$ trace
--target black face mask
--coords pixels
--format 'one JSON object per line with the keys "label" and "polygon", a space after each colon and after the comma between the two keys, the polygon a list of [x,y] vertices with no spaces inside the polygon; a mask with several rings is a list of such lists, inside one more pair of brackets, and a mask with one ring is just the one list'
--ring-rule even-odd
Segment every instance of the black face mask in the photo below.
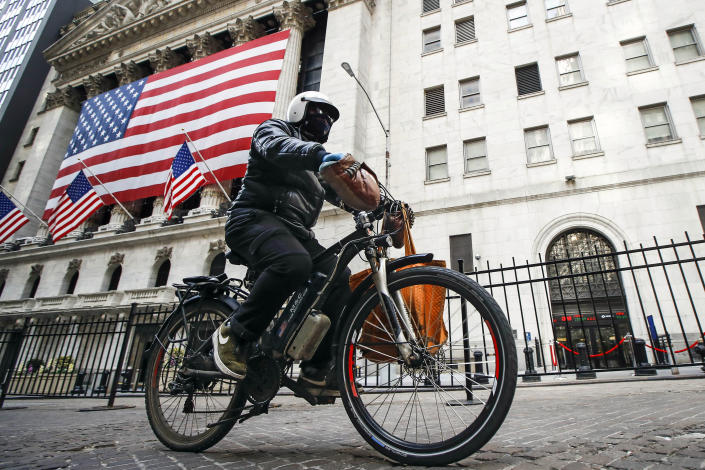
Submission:
{"label": "black face mask", "polygon": [[328,140],[328,136],[332,126],[331,118],[324,114],[314,114],[306,117],[301,127],[302,134],[308,139],[322,144]]}

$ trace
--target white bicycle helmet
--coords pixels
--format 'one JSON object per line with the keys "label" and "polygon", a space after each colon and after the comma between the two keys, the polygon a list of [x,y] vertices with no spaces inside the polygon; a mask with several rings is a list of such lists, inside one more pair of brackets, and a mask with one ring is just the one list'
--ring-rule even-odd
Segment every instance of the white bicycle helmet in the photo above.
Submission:
{"label": "white bicycle helmet", "polygon": [[340,114],[338,110],[332,103],[329,97],[317,91],[306,91],[295,96],[290,103],[287,112],[287,120],[293,124],[299,124],[306,117],[308,107],[310,103],[317,103],[335,123],[338,119]]}

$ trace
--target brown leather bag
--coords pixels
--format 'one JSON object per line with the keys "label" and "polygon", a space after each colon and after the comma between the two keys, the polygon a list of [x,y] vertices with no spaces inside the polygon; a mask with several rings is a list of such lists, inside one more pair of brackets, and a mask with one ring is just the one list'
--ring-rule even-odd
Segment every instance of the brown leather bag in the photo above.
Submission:
{"label": "brown leather bag", "polygon": [[[446,291],[443,287],[431,285],[413,285],[401,289],[402,297],[409,311],[416,336],[432,355],[436,355],[448,339],[448,332],[445,326],[443,316],[446,297]],[[361,347],[363,358],[375,363],[393,363],[397,361],[398,352],[393,338],[390,333],[392,329],[384,313],[380,307],[375,307],[363,325],[358,343]],[[415,254],[416,250],[411,236],[409,218],[402,206],[404,246],[406,255]],[[356,287],[372,272],[368,269],[352,275],[349,282],[352,290]],[[414,264],[400,269],[405,269],[421,266],[429,266],[446,267],[445,260],[433,260],[429,262]]]}
{"label": "brown leather bag", "polygon": [[376,209],[380,202],[380,189],[376,175],[366,164],[355,161],[351,154],[347,154],[344,158],[323,168],[320,172],[321,177],[326,181],[346,205],[354,209],[367,211]]}

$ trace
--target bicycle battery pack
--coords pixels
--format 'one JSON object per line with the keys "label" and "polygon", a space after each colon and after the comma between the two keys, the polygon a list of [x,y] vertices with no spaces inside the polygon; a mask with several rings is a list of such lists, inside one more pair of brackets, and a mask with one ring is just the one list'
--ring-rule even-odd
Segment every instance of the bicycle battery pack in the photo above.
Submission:
{"label": "bicycle battery pack", "polygon": [[269,335],[267,346],[274,350],[289,355],[293,360],[310,359],[330,326],[330,321],[326,316],[311,309],[325,283],[327,276],[316,271],[306,285],[296,291],[293,295],[282,313],[275,319]]}

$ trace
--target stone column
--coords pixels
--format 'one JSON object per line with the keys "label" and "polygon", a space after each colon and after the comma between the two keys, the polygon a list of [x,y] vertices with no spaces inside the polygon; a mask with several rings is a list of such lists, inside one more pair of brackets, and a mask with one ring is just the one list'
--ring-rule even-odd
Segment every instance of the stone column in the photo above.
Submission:
{"label": "stone column", "polygon": [[157,223],[162,223],[166,218],[164,211],[164,196],[157,196],[153,203],[152,212],[150,216],[141,219],[140,225],[152,224]]}
{"label": "stone column", "polygon": [[57,108],[64,106],[75,111],[80,111],[81,107],[79,93],[73,88],[69,86],[65,86],[52,92],[47,93],[43,111],[45,112]]}
{"label": "stone column", "polygon": [[[114,204],[111,209],[109,224],[98,227],[98,232],[113,232],[119,229],[130,219],[130,216],[119,204]],[[123,204],[128,211],[134,216],[136,205],[136,201],[131,201]]]}
{"label": "stone column", "polygon": [[301,56],[303,36],[305,32],[315,26],[315,21],[312,14],[312,10],[304,5],[300,0],[291,1],[284,1],[281,8],[275,9],[274,13],[282,30],[290,30],[290,35],[287,46],[278,85],[273,117],[278,118],[285,118],[287,107],[296,93]]}
{"label": "stone column", "polygon": [[233,42],[233,47],[241,45],[249,41],[262,37],[265,33],[265,29],[263,25],[255,20],[253,16],[250,16],[243,20],[239,18],[236,20],[234,24],[228,24],[227,26],[229,34]]}
{"label": "stone column", "polygon": [[[201,197],[199,207],[190,211],[189,210],[189,215],[196,215],[207,214],[210,216],[211,210],[216,210],[221,206],[219,205],[228,201],[223,192],[217,184],[210,184],[204,186],[201,191]],[[222,182],[221,183],[225,191],[229,191],[230,181]]]}
{"label": "stone column", "polygon": [[162,50],[158,49],[154,52],[149,54],[148,58],[155,73],[161,72],[185,63],[183,56],[174,52],[168,46]]}
{"label": "stone column", "polygon": [[194,35],[194,38],[186,42],[187,47],[191,55],[193,61],[195,61],[222,50],[224,49],[223,44],[217,39],[213,37],[207,32]]}

